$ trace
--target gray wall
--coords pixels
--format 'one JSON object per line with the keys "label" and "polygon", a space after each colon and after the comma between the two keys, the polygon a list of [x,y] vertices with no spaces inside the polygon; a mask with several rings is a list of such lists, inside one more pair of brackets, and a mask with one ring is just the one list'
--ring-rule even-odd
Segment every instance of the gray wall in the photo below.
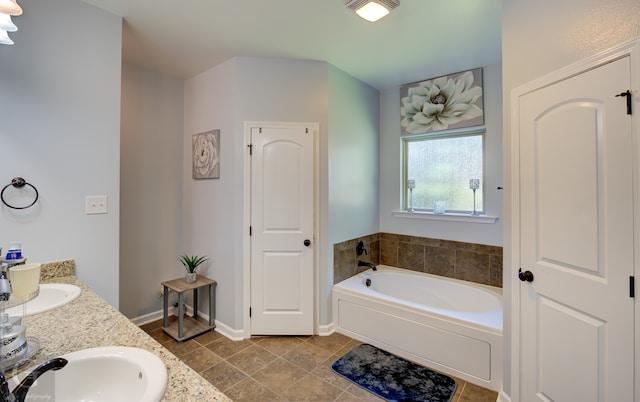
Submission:
{"label": "gray wall", "polygon": [[[241,280],[242,266],[241,262],[242,226],[242,131],[236,129],[236,80],[237,60],[233,59],[185,81],[184,104],[184,125],[182,137],[182,191],[183,205],[181,217],[183,226],[182,252],[192,254],[207,255],[209,259],[204,274],[218,282],[216,318],[232,329],[241,328],[240,311],[242,304]],[[192,135],[215,129],[220,129],[220,179],[193,180],[191,163]],[[205,303],[201,303],[204,308],[209,306]]]}
{"label": "gray wall", "polygon": [[320,324],[332,323],[331,295],[334,275],[334,249],[333,245],[351,238],[377,232],[379,227],[378,213],[379,201],[379,139],[380,123],[379,92],[330,64],[328,85],[329,91],[329,122],[327,152],[325,156],[328,160],[327,193],[321,192],[327,196],[327,228],[320,234],[327,237],[321,258],[320,287]]}
{"label": "gray wall", "polygon": [[182,228],[181,221],[182,199],[182,146],[184,90],[183,81],[170,78],[148,70],[127,64],[122,65],[122,103],[120,164],[121,168],[120,183],[120,311],[130,318],[136,318],[161,310],[160,282],[178,277],[184,271],[177,258],[182,252]]}
{"label": "gray wall", "polygon": [[[24,252],[30,262],[48,262],[74,258],[78,277],[113,305],[118,307],[119,219],[120,92],[121,60],[121,18],[76,0],[22,1],[24,15],[13,18],[20,31],[10,34],[15,42],[13,46],[0,45],[0,109],[3,113],[0,128],[0,142],[2,149],[0,160],[0,184],[5,185],[14,177],[21,176],[38,188],[41,198],[34,207],[19,212],[0,205],[0,247],[6,249],[11,241],[22,241]],[[85,215],[85,197],[89,195],[107,195],[109,213],[105,215]]]}
{"label": "gray wall", "polygon": [[[511,259],[511,234],[510,229],[511,219],[518,219],[510,216],[509,188],[512,173],[510,163],[511,153],[510,128],[511,92],[514,88],[549,73],[603,51],[640,34],[640,3],[636,0],[568,0],[562,1],[542,0],[538,1],[516,0],[503,1],[502,31],[503,73],[504,177],[505,186],[504,231],[504,260],[507,264]],[[505,345],[504,388],[507,395],[511,394],[510,359],[511,337],[509,329],[511,324],[510,318],[512,313],[509,304],[505,303],[504,339]],[[519,285],[514,280],[516,267],[505,265],[504,288],[504,298],[507,302],[511,296],[510,287]],[[517,395],[511,395],[512,400],[517,401]]]}
{"label": "gray wall", "polygon": [[[245,196],[242,183],[244,179],[244,122],[249,121],[292,122],[317,122],[320,126],[320,209],[319,214],[320,238],[318,242],[320,286],[319,324],[324,326],[330,322],[330,282],[332,278],[332,241],[341,236],[367,232],[376,228],[377,158],[377,92],[325,62],[250,58],[235,58],[185,82],[185,117],[183,177],[184,183],[184,250],[210,255],[211,261],[207,275],[218,280],[218,297],[217,318],[240,335],[244,325],[243,296],[243,240],[246,233],[242,206]],[[190,164],[191,136],[196,133],[217,128],[221,129],[220,160],[220,180],[192,180]],[[354,201],[343,196],[351,194],[353,181],[360,182],[361,197],[368,197],[357,216],[352,215]],[[371,155],[371,160],[366,160],[360,169],[353,170],[345,155],[359,159]],[[342,216],[354,216],[348,228],[346,222],[330,230],[330,219],[342,220]],[[346,155],[342,150],[347,143],[361,144]],[[348,182],[337,178],[348,174]]]}

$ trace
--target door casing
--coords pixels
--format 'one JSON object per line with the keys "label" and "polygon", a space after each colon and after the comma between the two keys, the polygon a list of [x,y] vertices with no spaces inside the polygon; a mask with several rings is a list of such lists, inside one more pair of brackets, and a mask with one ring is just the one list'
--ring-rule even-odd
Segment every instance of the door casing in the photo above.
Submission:
{"label": "door casing", "polygon": [[[519,315],[520,307],[520,289],[517,271],[520,267],[520,184],[519,180],[520,162],[519,153],[520,145],[519,138],[520,114],[519,99],[527,93],[563,80],[628,55],[631,61],[631,90],[634,98],[632,121],[633,157],[634,255],[634,274],[638,285],[640,268],[640,189],[640,105],[638,99],[640,95],[640,38],[635,38],[609,50],[541,77],[533,81],[513,89],[511,93],[511,105],[510,158],[505,161],[511,172],[510,187],[505,189],[505,206],[511,206],[504,211],[509,217],[509,249],[505,251],[503,286],[505,291],[506,306],[504,319],[505,329],[503,333],[510,338],[504,341],[505,349],[504,373],[509,375],[504,384],[509,389],[500,392],[499,401],[518,402],[521,391],[519,382],[520,374],[520,335],[521,319]],[[640,337],[635,336],[635,374],[634,383],[635,401],[640,401]],[[638,296],[634,299],[635,311],[635,333],[640,335],[640,310],[638,306]],[[617,89],[612,89],[612,95]]]}
{"label": "door casing", "polygon": [[[249,311],[251,303],[251,238],[249,234],[249,228],[251,224],[251,160],[249,149],[251,142],[251,128],[307,128],[313,131],[313,156],[313,174],[314,178],[313,191],[313,202],[314,238],[317,245],[320,238],[319,233],[319,123],[245,121],[244,126],[244,141],[243,148],[244,152],[243,205],[243,228],[245,228],[243,239],[243,287],[242,306],[243,328],[238,334],[241,339],[249,339],[251,335],[251,321]],[[314,266],[313,270],[314,284],[314,320],[314,333],[318,333],[319,306],[318,302],[319,288],[319,257],[321,250],[317,247],[314,256]]]}

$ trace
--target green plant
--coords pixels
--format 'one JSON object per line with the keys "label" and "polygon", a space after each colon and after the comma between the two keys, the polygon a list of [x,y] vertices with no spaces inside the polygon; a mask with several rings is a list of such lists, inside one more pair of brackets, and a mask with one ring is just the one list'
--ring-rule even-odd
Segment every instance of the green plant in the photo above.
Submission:
{"label": "green plant", "polygon": [[196,273],[198,266],[208,260],[208,257],[204,256],[196,256],[198,255],[189,256],[185,254],[180,257],[180,261],[183,265],[188,273]]}

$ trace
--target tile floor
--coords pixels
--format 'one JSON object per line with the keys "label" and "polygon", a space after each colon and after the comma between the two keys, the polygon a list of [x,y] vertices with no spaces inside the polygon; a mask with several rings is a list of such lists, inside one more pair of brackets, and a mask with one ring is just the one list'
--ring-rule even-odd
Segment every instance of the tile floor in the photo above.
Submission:
{"label": "tile floor", "polygon": [[[180,344],[163,332],[161,320],[141,326],[145,331],[230,398],[235,401],[383,401],[381,399],[334,373],[330,367],[333,362],[361,342],[337,333],[328,336],[288,337],[259,337],[241,341],[233,341],[216,332],[206,333]],[[456,378],[458,388],[451,402],[496,402],[497,393]]]}

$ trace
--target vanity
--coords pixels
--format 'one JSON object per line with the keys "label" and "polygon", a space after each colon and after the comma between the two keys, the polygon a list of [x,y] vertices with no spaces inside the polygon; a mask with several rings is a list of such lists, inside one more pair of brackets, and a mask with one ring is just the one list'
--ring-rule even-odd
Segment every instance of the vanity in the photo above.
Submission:
{"label": "vanity", "polygon": [[75,277],[73,260],[42,265],[41,283],[61,283],[77,285],[82,289],[81,294],[73,301],[55,309],[24,317],[24,322],[27,328],[27,336],[34,336],[40,338],[40,351],[18,369],[10,370],[4,374],[9,377],[23,371],[27,371],[54,357],[89,348],[112,346],[128,346],[147,350],[160,358],[167,368],[168,378],[167,387],[162,401],[229,401],[231,400],[128,319]]}

